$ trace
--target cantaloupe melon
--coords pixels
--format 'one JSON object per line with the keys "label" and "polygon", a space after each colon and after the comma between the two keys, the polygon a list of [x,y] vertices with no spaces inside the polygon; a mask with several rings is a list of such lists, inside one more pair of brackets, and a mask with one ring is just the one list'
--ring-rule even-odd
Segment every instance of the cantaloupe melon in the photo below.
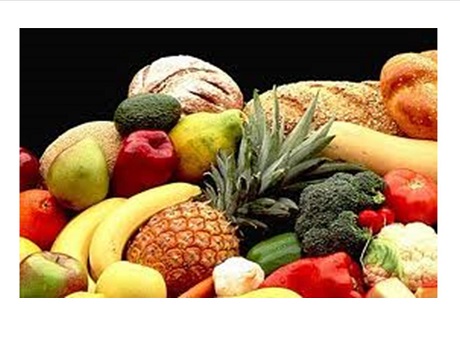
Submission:
{"label": "cantaloupe melon", "polygon": [[112,173],[118,153],[120,149],[122,140],[112,121],[90,121],[74,127],[68,130],[62,134],[47,147],[40,159],[40,172],[43,178],[46,178],[49,168],[57,155],[69,147],[87,137],[92,137],[100,146],[104,154],[110,174]]}

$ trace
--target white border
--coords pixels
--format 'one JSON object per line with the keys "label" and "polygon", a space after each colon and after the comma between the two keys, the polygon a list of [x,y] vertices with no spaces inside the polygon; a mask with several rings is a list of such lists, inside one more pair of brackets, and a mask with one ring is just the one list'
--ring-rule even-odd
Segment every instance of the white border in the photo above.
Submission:
{"label": "white border", "polygon": [[[458,21],[459,5],[454,2],[310,2],[133,2],[0,2],[0,59],[2,132],[1,136],[4,210],[1,214],[9,220],[1,225],[2,237],[1,258],[2,272],[8,271],[1,284],[2,308],[6,320],[0,332],[3,344],[89,344],[184,343],[283,344],[292,342],[331,344],[373,344],[404,343],[431,344],[459,338],[452,325],[458,317],[444,312],[442,306],[454,312],[460,285],[458,251],[460,230],[458,218],[458,171],[456,167],[459,147],[458,143],[459,91]],[[101,300],[93,302],[63,302],[59,300],[18,300],[17,248],[12,243],[17,243],[18,216],[17,163],[19,104],[19,29],[28,27],[106,28],[203,27],[284,27],[361,27],[439,27],[440,135],[439,211],[440,243],[439,249],[440,297],[435,300],[383,301],[311,300],[301,301],[226,300],[181,302],[170,300],[133,301],[121,300]]]}

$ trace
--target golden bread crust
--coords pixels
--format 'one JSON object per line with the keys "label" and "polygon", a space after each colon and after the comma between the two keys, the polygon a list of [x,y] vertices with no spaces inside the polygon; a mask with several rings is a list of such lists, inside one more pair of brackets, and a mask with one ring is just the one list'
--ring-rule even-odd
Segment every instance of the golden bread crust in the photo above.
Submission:
{"label": "golden bread crust", "polygon": [[437,51],[428,51],[420,53],[406,53],[397,55],[389,59],[382,68],[380,79],[381,91],[384,103],[390,115],[397,122],[399,127],[410,137],[420,139],[424,139],[437,140]]}
{"label": "golden bread crust", "polygon": [[[304,81],[281,86],[276,89],[281,111],[285,118],[285,132],[290,132],[306,111],[318,92],[319,92],[318,102],[312,122],[312,128],[316,129],[325,124],[333,115],[337,121],[343,121],[355,123],[384,133],[395,135],[403,135],[402,131],[398,127],[396,123],[388,114],[382,102],[378,81],[351,82],[345,81]],[[262,106],[268,116],[272,115],[273,105],[273,91],[269,90],[260,96]],[[244,110],[248,115],[252,113],[253,105],[251,100],[246,106]]]}

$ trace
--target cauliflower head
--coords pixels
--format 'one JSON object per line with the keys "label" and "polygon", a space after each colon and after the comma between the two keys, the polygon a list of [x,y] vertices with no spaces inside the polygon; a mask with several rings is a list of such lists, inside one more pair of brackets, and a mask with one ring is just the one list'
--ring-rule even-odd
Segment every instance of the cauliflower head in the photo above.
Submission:
{"label": "cauliflower head", "polygon": [[400,223],[396,223],[385,226],[377,236],[371,243],[363,259],[363,266],[366,283],[371,287],[380,281],[395,276],[402,280],[409,289],[413,291],[422,286],[437,286],[437,235],[433,228],[421,222],[415,222],[404,225]]}
{"label": "cauliflower head", "polygon": [[257,289],[263,281],[265,277],[264,271],[258,264],[241,257],[232,257],[227,259],[213,269],[213,277],[215,290],[217,297],[235,297]]}

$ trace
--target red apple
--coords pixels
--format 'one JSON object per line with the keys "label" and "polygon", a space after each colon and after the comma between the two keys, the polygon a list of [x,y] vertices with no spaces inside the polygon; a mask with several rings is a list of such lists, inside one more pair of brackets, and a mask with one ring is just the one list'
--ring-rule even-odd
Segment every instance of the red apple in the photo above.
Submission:
{"label": "red apple", "polygon": [[25,190],[36,188],[40,180],[39,162],[36,156],[30,151],[20,146],[20,190],[21,192]]}
{"label": "red apple", "polygon": [[64,297],[72,293],[79,291],[86,291],[88,287],[88,281],[86,271],[82,264],[74,258],[66,254],[47,252],[40,252],[29,255],[20,262],[20,298],[53,298]]}
{"label": "red apple", "polygon": [[163,131],[151,130],[140,130],[132,133],[124,139],[115,164],[112,177],[112,191],[114,196],[125,197],[129,197],[143,191],[168,182],[172,177],[177,166],[178,161],[174,147],[167,134]]}

